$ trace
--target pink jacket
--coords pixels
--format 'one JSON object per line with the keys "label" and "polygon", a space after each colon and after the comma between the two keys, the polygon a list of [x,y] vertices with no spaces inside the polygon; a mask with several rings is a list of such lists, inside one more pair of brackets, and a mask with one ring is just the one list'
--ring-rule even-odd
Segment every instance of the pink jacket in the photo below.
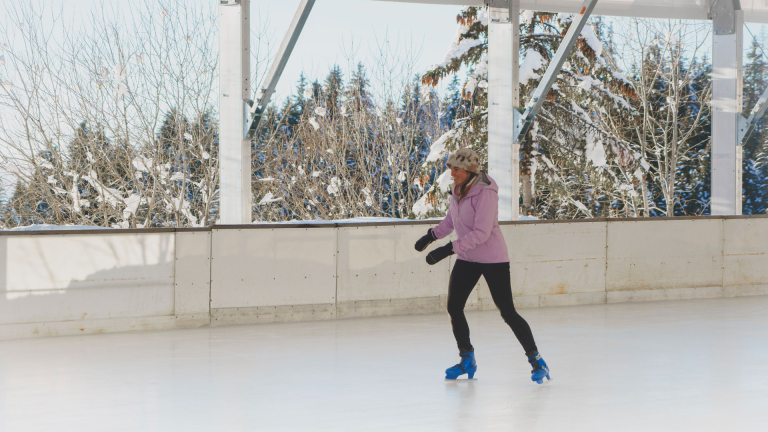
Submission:
{"label": "pink jacket", "polygon": [[469,190],[467,195],[459,202],[456,198],[459,189],[454,189],[450,202],[448,214],[433,231],[437,239],[441,239],[456,231],[458,239],[452,242],[454,251],[460,260],[479,263],[502,263],[510,261],[506,244],[500,229],[498,221],[498,187],[494,180],[485,173],[481,171],[475,183]]}

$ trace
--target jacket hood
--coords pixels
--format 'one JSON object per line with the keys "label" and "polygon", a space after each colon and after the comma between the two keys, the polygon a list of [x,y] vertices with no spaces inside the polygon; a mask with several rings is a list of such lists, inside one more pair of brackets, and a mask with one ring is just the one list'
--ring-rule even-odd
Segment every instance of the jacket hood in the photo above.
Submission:
{"label": "jacket hood", "polygon": [[[467,194],[464,198],[474,196],[478,194],[484,190],[488,188],[494,192],[498,193],[498,186],[494,180],[485,172],[481,171],[478,175],[474,184],[470,188]],[[454,187],[451,195],[458,196],[458,188]]]}

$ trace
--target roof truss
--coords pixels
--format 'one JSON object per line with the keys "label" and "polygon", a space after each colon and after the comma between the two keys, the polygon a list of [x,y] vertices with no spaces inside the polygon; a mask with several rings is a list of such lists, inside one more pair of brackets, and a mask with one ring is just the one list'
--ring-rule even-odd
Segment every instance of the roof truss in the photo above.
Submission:
{"label": "roof truss", "polygon": [[[671,19],[687,19],[706,20],[710,19],[710,11],[717,2],[722,0],[600,0],[593,11],[593,15]],[[579,8],[582,2],[578,0],[520,0],[520,6],[521,10],[531,10],[572,13]],[[744,12],[745,22],[768,23],[768,3],[764,0],[741,0],[741,8]],[[487,0],[371,0],[405,3],[466,6],[483,6],[487,5]]]}

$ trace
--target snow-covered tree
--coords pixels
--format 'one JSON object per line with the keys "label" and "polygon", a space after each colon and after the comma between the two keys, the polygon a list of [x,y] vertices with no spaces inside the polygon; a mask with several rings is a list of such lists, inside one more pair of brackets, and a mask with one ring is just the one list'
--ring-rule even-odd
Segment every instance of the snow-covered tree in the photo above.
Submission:
{"label": "snow-covered tree", "polygon": [[[744,171],[743,176],[743,214],[763,214],[768,212],[768,121],[765,116],[758,121],[755,129],[744,145],[743,150]],[[749,116],[749,111],[754,107],[758,99],[768,86],[768,65],[763,48],[757,40],[753,40],[747,55],[747,63],[744,69],[744,91],[743,95],[745,115]]]}
{"label": "snow-covered tree", "polygon": [[439,116],[440,100],[436,94],[423,88],[418,80],[404,82],[401,91],[390,99],[373,100],[367,69],[359,64],[349,80],[345,82],[339,68],[333,67],[323,85],[310,90],[304,87],[304,79],[300,80],[296,88],[297,94],[280,109],[270,108],[262,124],[254,150],[254,167],[257,174],[253,187],[256,221],[332,219],[368,216],[406,218],[420,193],[412,181],[418,177],[426,150],[434,138],[442,133]]}
{"label": "snow-covered tree", "polygon": [[711,66],[706,56],[701,54],[709,39],[709,24],[674,20],[629,19],[620,34],[622,49],[618,56],[631,71],[637,97],[634,103],[640,115],[627,119],[615,118],[616,130],[628,130],[627,141],[631,143],[633,151],[640,156],[645,169],[636,172],[642,199],[638,214],[646,216],[660,215],[701,214],[709,211],[710,133]]}
{"label": "snow-covered tree", "polygon": [[[607,200],[611,209],[624,214],[629,206],[612,204],[618,200],[630,200],[634,197],[633,174],[642,164],[634,157],[623,135],[605,128],[609,118],[633,116],[637,113],[626,99],[635,96],[632,84],[607,61],[600,37],[600,20],[593,20],[593,24],[585,27],[574,51],[568,58],[530,132],[521,146],[521,174],[523,189],[523,212],[556,217],[592,216],[604,213],[600,200],[603,193],[609,193],[611,198]],[[455,37],[443,61],[429,70],[423,77],[424,84],[433,85],[465,68],[469,72],[461,93],[469,105],[466,115],[456,120],[451,130],[433,143],[422,173],[423,196],[414,207],[414,213],[421,218],[444,214],[451,179],[443,164],[446,156],[460,147],[470,147],[479,154],[487,168],[487,52],[488,12],[486,8],[467,7],[457,16],[458,28]],[[521,105],[526,104],[572,21],[573,15],[522,11],[521,16],[521,60],[520,65]]]}
{"label": "snow-covered tree", "polygon": [[207,224],[215,208],[218,162],[213,148],[216,141],[215,125],[210,120],[216,108],[217,56],[215,41],[208,36],[216,27],[215,5],[197,6],[180,0],[137,3],[129,19],[130,31],[126,31],[125,20],[115,9],[102,8],[83,18],[86,24],[80,32],[73,32],[59,20],[42,19],[47,12],[43,3],[4,3],[5,19],[20,25],[4,27],[0,33],[3,60],[0,65],[0,108],[3,114],[0,124],[0,171],[11,173],[17,184],[11,200],[8,224],[15,225],[40,222],[128,227],[163,226],[193,226]]}

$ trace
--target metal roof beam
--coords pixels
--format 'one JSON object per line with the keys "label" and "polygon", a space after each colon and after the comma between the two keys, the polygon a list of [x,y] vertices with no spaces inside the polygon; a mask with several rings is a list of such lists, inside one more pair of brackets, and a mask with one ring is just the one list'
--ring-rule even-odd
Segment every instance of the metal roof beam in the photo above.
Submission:
{"label": "metal roof beam", "polygon": [[297,10],[285,36],[259,91],[258,91],[254,102],[246,101],[248,107],[244,135],[246,139],[253,137],[260,121],[262,114],[268,105],[286,65],[302,31],[316,0],[302,0]]}
{"label": "metal roof beam", "polygon": [[534,117],[538,113],[562,67],[573,47],[576,43],[598,0],[585,0],[578,14],[574,15],[573,20],[556,53],[543,76],[526,107],[526,111],[522,114],[521,119],[517,122],[518,129],[515,136],[514,142],[519,143],[531,127]]}
{"label": "metal roof beam", "polygon": [[740,118],[739,137],[738,141],[742,146],[754,130],[757,122],[765,113],[768,108],[768,87],[764,92],[757,102],[754,108],[752,109],[750,117],[748,119]]}
{"label": "metal roof beam", "polygon": [[[708,20],[712,4],[717,0],[601,0],[600,4],[596,6],[593,15],[666,19],[683,19]],[[577,0],[520,0],[520,6],[522,10],[528,10],[571,13],[581,3]],[[743,0],[741,6],[745,13],[745,22],[768,23],[768,5],[762,0]],[[486,0],[369,0],[373,1],[384,1],[396,3],[407,3],[460,6],[486,6]]]}

